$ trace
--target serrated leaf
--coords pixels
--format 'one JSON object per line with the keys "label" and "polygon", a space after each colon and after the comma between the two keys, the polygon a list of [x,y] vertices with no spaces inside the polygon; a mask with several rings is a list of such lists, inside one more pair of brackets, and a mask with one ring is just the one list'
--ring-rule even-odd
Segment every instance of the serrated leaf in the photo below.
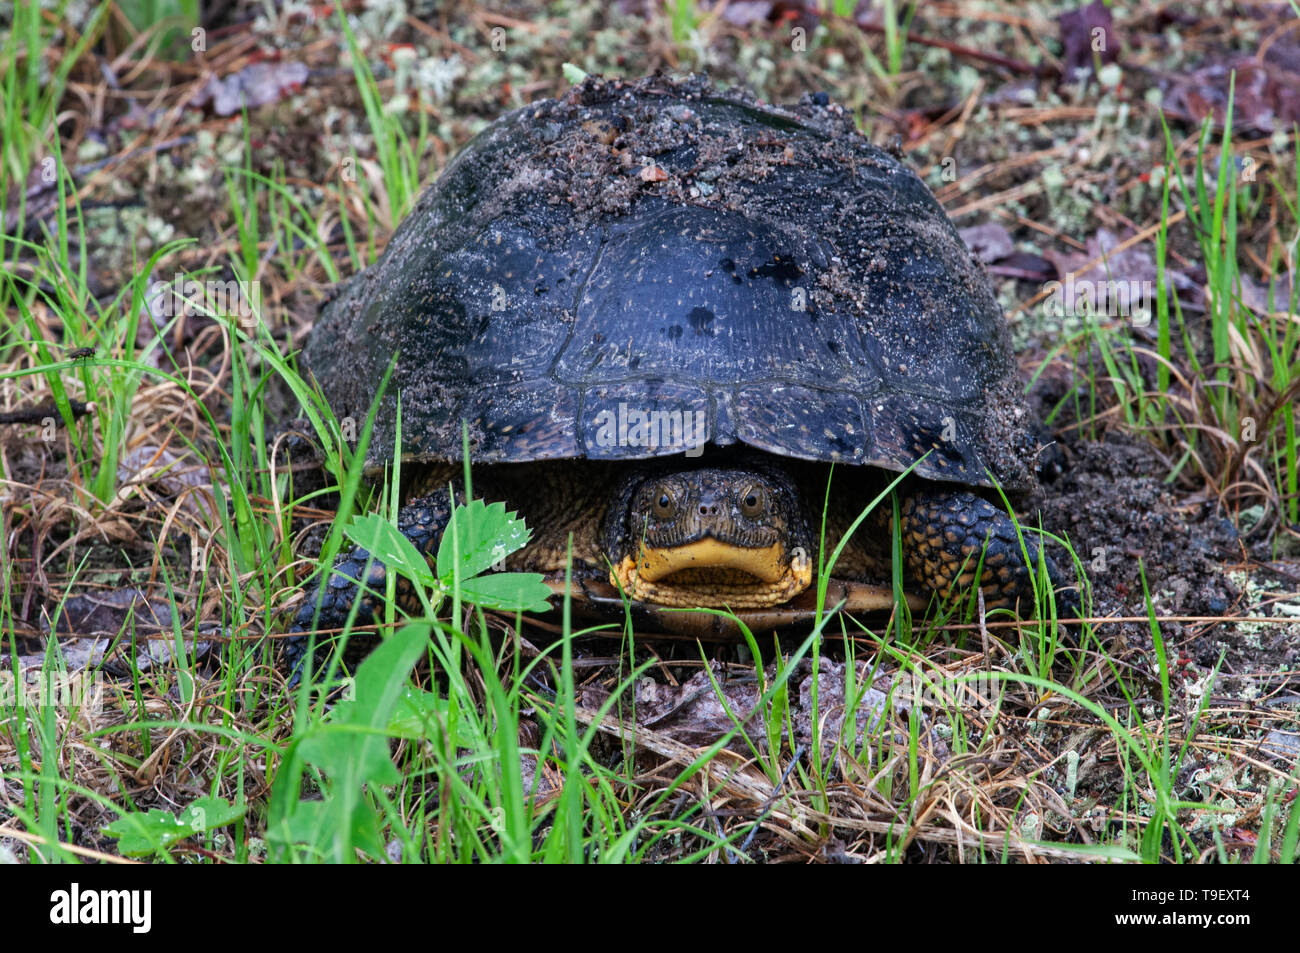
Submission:
{"label": "serrated leaf", "polygon": [[231,824],[246,813],[244,804],[231,804],[220,798],[207,797],[197,799],[177,815],[161,809],[152,809],[146,812],[128,814],[102,828],[103,833],[118,839],[121,854],[132,857],[147,856],[161,852],[173,844],[201,833]]}
{"label": "serrated leaf", "polygon": [[436,559],[437,573],[445,588],[450,588],[457,568],[462,583],[484,572],[527,544],[532,534],[523,521],[518,519],[513,511],[507,511],[504,503],[485,504],[482,500],[474,499],[467,505],[457,505],[452,520],[442,535]]}
{"label": "serrated leaf", "polygon": [[366,514],[354,517],[344,530],[345,535],[359,546],[372,554],[387,567],[426,585],[434,584],[435,578],[426,560],[411,542],[390,522],[375,514]]}
{"label": "serrated leaf", "polygon": [[543,582],[543,576],[535,573],[497,573],[477,577],[461,583],[460,592],[462,599],[484,608],[511,611],[540,613],[550,610],[549,599],[553,592]]}

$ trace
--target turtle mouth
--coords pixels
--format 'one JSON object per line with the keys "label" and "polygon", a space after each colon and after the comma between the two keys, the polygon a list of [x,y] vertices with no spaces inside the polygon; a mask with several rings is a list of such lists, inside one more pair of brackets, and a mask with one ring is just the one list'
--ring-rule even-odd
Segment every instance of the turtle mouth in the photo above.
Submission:
{"label": "turtle mouth", "polygon": [[636,559],[627,556],[611,570],[611,582],[620,587],[634,600],[673,607],[767,608],[785,603],[807,588],[811,581],[811,561],[802,547],[797,547],[788,553],[780,542],[762,548],[741,546],[709,538],[678,546],[666,547],[640,546]]}

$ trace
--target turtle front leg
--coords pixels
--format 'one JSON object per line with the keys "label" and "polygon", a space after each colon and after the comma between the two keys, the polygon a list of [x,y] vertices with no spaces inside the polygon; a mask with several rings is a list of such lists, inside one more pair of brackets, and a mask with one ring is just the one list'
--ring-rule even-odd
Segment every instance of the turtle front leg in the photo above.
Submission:
{"label": "turtle front leg", "polygon": [[[315,630],[338,630],[344,627],[354,604],[358,604],[353,626],[366,626],[374,623],[380,614],[384,597],[387,568],[379,559],[371,560],[369,552],[360,546],[337,558],[327,581],[311,586],[288,632],[293,633],[308,633]],[[400,510],[397,519],[397,529],[431,562],[450,518],[450,497],[444,487],[412,501]],[[283,638],[283,654],[295,683],[298,679],[309,641],[306,634]],[[411,615],[419,614],[422,606],[409,579],[399,576],[396,582],[394,605]],[[357,585],[364,575],[365,587]]]}
{"label": "turtle front leg", "polygon": [[[1039,561],[1040,540],[1025,531],[1024,542],[1030,560],[1027,566],[1014,524],[1005,511],[971,492],[947,492],[924,488],[900,496],[901,548],[909,575],[916,581],[946,597],[971,586],[983,555],[980,584],[985,596],[987,609],[1019,606],[1021,612],[1033,611],[1033,573]],[[1078,597],[1073,589],[1060,590],[1068,583],[1051,557],[1044,554],[1046,568],[1056,590],[1057,615],[1078,615]]]}

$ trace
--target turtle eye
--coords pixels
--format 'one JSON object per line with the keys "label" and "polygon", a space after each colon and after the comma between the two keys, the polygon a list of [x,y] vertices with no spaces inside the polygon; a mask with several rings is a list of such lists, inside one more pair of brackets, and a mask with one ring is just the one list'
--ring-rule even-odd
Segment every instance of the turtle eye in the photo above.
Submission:
{"label": "turtle eye", "polygon": [[764,488],[756,484],[751,484],[742,491],[739,497],[741,514],[749,518],[755,518],[764,514],[767,508],[767,494]]}
{"label": "turtle eye", "polygon": [[658,488],[654,495],[653,511],[656,516],[663,519],[670,519],[676,515],[677,507],[676,495],[671,488],[665,485]]}

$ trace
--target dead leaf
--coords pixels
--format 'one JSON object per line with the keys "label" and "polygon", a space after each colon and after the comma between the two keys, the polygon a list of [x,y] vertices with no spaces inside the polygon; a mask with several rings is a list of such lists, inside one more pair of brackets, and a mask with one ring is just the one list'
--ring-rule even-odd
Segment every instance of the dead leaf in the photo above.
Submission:
{"label": "dead leaf", "polygon": [[1115,61],[1118,50],[1118,40],[1114,32],[1112,15],[1107,5],[1099,0],[1095,0],[1087,6],[1062,14],[1058,19],[1061,41],[1063,45],[1063,79],[1067,82],[1076,81],[1080,75],[1092,75],[1096,62],[1107,63]]}
{"label": "dead leaf", "polygon": [[728,3],[722,13],[722,19],[736,26],[747,27],[755,23],[766,23],[777,4],[771,0],[734,0]]}
{"label": "dead leaf", "polygon": [[[1103,227],[1087,243],[1086,251],[1062,253],[1049,250],[1045,254],[1056,267],[1061,285],[1060,301],[1067,313],[1075,314],[1086,308],[1091,300],[1094,309],[1106,313],[1131,314],[1144,305],[1154,308],[1157,271],[1149,243],[1141,243],[1117,252],[1124,239]],[[1181,271],[1166,267],[1166,283],[1170,293],[1177,294],[1185,309],[1202,310],[1203,304],[1200,286]],[[1102,309],[1099,295],[1104,285],[1109,311]],[[1097,264],[1084,270],[1086,264],[1100,258]]]}
{"label": "dead leaf", "polygon": [[1014,247],[1012,237],[1006,227],[997,222],[990,221],[959,230],[962,239],[974,254],[983,262],[990,263],[998,261],[1012,254]]}
{"label": "dead leaf", "polygon": [[200,515],[204,510],[195,494],[191,492],[194,488],[211,485],[210,472],[165,448],[147,444],[134,447],[123,456],[118,467],[119,480],[123,483],[138,482],[156,484],[173,499],[182,499],[182,507],[191,514]]}
{"label": "dead leaf", "polygon": [[1268,60],[1261,62],[1251,54],[1235,54],[1179,75],[1166,85],[1163,108],[1165,113],[1198,125],[1209,116],[1220,129],[1225,121],[1230,88],[1232,92],[1234,130],[1247,130],[1270,134],[1278,130],[1290,130],[1300,119],[1300,72],[1291,56],[1274,59],[1274,51],[1270,48]]}
{"label": "dead leaf", "polygon": [[1015,251],[988,268],[990,274],[1032,281],[1049,281],[1058,278],[1058,271],[1053,263],[1041,255],[1030,252]]}
{"label": "dead leaf", "polygon": [[[1243,305],[1257,315],[1285,314],[1289,312],[1292,289],[1300,290],[1293,272],[1280,272],[1272,276],[1267,283],[1257,281],[1248,275],[1242,275],[1241,300]],[[1270,307],[1270,291],[1272,296],[1272,302]]]}
{"label": "dead leaf", "polygon": [[306,83],[308,70],[305,64],[289,61],[256,63],[224,78],[210,77],[207,83],[191,100],[191,105],[201,106],[211,102],[213,111],[221,117],[237,114],[246,106],[251,109],[277,102],[287,92]]}
{"label": "dead leaf", "polygon": [[[117,636],[129,618],[133,619],[139,631],[157,631],[171,628],[172,620],[170,605],[165,601],[149,599],[143,590],[136,588],[127,588],[100,593],[72,596],[64,601],[54,626],[57,635],[100,635]],[[46,632],[51,631],[48,619],[43,625]]]}
{"label": "dead leaf", "polygon": [[[708,672],[700,671],[679,686],[666,685],[646,676],[634,686],[636,723],[691,747],[706,747],[733,730],[738,719],[749,741],[765,749],[767,738],[762,714],[758,709],[760,695],[758,683],[752,675],[728,677],[716,661]],[[822,746],[828,752],[840,741],[847,713],[846,665],[823,658],[820,663],[816,712]],[[868,737],[882,731],[885,716],[906,718],[907,705],[896,698],[891,709],[885,694],[876,687],[861,688],[871,676],[865,665],[858,668],[855,693],[853,744],[860,748]],[[788,682],[794,739],[783,736],[789,745],[810,744],[813,736],[812,665],[807,660],[797,665]],[[580,701],[584,708],[597,710],[609,695],[595,685],[585,690]],[[895,743],[905,743],[907,735],[901,724],[895,724],[891,733]],[[940,738],[930,731],[932,749],[946,757],[947,750]],[[750,746],[739,736],[728,747],[739,753],[748,752]],[[764,674],[769,686],[776,677],[775,665],[769,665]]]}

